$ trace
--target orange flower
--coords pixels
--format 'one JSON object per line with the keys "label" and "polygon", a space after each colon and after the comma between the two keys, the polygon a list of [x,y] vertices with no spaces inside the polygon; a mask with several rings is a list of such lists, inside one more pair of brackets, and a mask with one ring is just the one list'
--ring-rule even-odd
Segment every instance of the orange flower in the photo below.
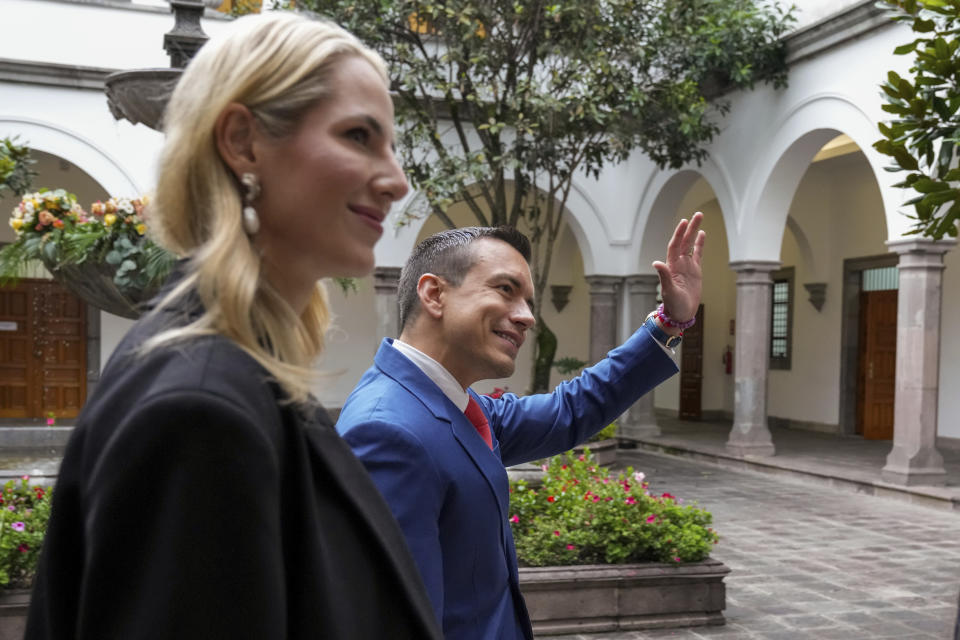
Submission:
{"label": "orange flower", "polygon": [[48,211],[49,210],[43,209],[38,215],[38,219],[40,224],[44,226],[52,224],[56,220],[55,216]]}

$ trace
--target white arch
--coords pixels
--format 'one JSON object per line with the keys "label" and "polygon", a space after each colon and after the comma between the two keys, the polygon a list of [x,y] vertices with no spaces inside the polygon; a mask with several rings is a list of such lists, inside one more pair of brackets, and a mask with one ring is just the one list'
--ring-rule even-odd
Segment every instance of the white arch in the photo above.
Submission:
{"label": "white arch", "polygon": [[880,137],[875,123],[864,110],[845,96],[832,93],[822,93],[805,98],[786,113],[773,129],[774,136],[758,157],[744,193],[743,206],[737,213],[736,236],[742,240],[735,246],[731,243],[731,260],[779,260],[780,247],[789,209],[800,181],[813,158],[824,144],[840,133],[848,135],[865,155],[880,188],[889,237],[899,237],[907,225],[897,209],[905,198],[904,190],[892,188],[892,184],[900,178],[882,170],[888,162],[870,146]]}
{"label": "white arch", "polygon": [[[404,200],[393,207],[386,223],[387,231],[376,247],[376,261],[378,266],[402,267],[415,246],[417,238],[430,213],[425,196],[421,191],[409,193]],[[574,235],[583,260],[585,273],[590,274],[594,273],[595,264],[594,257],[596,251],[609,247],[609,234],[604,220],[599,214],[597,206],[588,195],[586,190],[574,183],[566,208],[565,221]],[[401,227],[397,224],[406,218],[408,222]],[[408,217],[409,213],[414,213],[416,217]],[[591,229],[599,232],[591,233]]]}
{"label": "white arch", "polygon": [[4,130],[4,135],[19,136],[20,142],[34,149],[55,155],[67,160],[84,171],[110,194],[140,194],[143,190],[131,174],[124,169],[119,161],[98,144],[78,133],[60,125],[44,121],[12,116],[0,116],[0,129]]}
{"label": "white arch", "polygon": [[734,232],[738,208],[736,193],[730,186],[730,179],[721,161],[710,156],[700,167],[687,167],[679,170],[654,172],[646,184],[633,223],[631,246],[641,248],[635,255],[631,273],[655,273],[650,264],[655,259],[660,259],[673,228],[673,222],[680,203],[697,179],[702,178],[707,182],[717,199],[723,215],[725,229],[731,251],[736,238]]}

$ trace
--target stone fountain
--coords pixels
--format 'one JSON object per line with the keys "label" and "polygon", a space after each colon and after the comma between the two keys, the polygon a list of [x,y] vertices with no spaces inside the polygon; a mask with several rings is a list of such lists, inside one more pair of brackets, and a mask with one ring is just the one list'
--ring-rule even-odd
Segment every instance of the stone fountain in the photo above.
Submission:
{"label": "stone fountain", "polygon": [[[205,8],[204,3],[196,0],[169,0],[175,19],[174,29],[164,35],[163,45],[170,58],[172,67],[132,70],[113,73],[105,78],[105,91],[110,111],[116,119],[125,119],[134,124],[141,123],[155,130],[161,130],[164,110],[183,69],[208,38],[199,24]],[[52,258],[44,260],[44,265],[54,278],[87,303],[116,315],[133,319],[140,317],[140,304],[151,298],[158,291],[163,281],[158,281],[140,289],[119,286],[115,280],[117,265],[99,261],[64,262]]]}
{"label": "stone fountain", "polygon": [[205,7],[204,3],[196,0],[169,0],[176,21],[173,29],[164,35],[163,45],[170,58],[171,68],[152,68],[115,72],[105,79],[105,90],[110,110],[116,119],[125,119],[134,124],[141,123],[155,130],[160,130],[164,108],[183,69],[208,38],[201,28],[200,21]]}

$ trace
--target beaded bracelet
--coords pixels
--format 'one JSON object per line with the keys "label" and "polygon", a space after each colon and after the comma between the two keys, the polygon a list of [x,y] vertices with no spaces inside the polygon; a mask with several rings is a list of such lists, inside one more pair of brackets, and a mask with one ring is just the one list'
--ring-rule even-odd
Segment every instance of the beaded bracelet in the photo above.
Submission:
{"label": "beaded bracelet", "polygon": [[655,311],[656,316],[665,326],[677,328],[683,330],[695,325],[695,316],[687,321],[683,322],[678,322],[670,318],[665,312],[662,302]]}

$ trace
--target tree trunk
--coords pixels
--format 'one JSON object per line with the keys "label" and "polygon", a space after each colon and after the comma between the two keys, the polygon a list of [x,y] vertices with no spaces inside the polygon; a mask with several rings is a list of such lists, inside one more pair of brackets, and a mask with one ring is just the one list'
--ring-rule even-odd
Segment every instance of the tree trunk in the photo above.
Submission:
{"label": "tree trunk", "polygon": [[530,393],[544,393],[549,390],[550,374],[557,348],[557,338],[541,318],[537,318],[536,340],[534,354]]}

